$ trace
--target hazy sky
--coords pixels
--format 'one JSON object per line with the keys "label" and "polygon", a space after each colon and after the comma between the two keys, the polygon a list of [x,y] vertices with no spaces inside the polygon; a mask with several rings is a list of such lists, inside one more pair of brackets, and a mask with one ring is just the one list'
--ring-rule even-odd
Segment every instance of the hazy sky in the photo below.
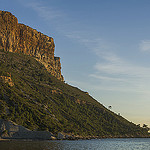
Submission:
{"label": "hazy sky", "polygon": [[55,55],[61,57],[62,71],[66,82],[88,92],[101,103],[108,108],[110,104],[112,107],[112,111],[119,113],[128,120],[138,124],[138,123],[143,124],[144,123],[150,125],[150,47],[150,0],[0,0],[0,9],[12,12],[18,19],[20,23],[23,23],[34,28],[43,33],[54,38],[56,47],[55,51]]}

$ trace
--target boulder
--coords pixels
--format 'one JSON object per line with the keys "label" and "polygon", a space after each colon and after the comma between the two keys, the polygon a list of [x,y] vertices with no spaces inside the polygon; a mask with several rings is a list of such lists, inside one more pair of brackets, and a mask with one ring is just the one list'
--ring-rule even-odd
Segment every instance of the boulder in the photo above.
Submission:
{"label": "boulder", "polygon": [[63,140],[65,137],[65,135],[64,134],[59,132],[57,136],[58,141],[59,140]]}
{"label": "boulder", "polygon": [[2,138],[7,139],[37,139],[48,140],[55,139],[55,138],[52,133],[51,133],[47,131],[32,131],[20,125],[18,125],[12,122],[13,121],[8,121],[1,119],[0,120],[0,134]]}

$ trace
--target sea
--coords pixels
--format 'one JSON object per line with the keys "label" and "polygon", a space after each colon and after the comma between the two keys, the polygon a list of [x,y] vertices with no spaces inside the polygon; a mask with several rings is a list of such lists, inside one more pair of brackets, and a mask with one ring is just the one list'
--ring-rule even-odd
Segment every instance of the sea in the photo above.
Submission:
{"label": "sea", "polygon": [[76,140],[72,141],[70,140],[66,140],[56,141],[58,140],[52,141],[28,141],[22,140],[4,141],[0,141],[0,150],[150,150],[150,138],[117,138],[113,139],[102,139],[84,140]]}

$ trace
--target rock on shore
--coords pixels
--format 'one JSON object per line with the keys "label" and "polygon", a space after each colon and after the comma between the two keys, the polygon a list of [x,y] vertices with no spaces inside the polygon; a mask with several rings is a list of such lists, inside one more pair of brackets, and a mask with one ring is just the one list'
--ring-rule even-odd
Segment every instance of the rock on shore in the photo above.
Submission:
{"label": "rock on shore", "polygon": [[16,124],[11,121],[7,121],[2,119],[0,119],[0,135],[2,139],[35,139],[50,140],[55,139],[55,137],[50,132],[46,131],[32,131],[22,126]]}

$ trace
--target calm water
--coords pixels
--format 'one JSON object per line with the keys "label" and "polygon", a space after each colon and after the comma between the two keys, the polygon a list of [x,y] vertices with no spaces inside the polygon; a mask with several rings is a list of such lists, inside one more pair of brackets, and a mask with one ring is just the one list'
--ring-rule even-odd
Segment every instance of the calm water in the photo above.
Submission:
{"label": "calm water", "polygon": [[148,138],[140,138],[136,139],[132,138],[133,139],[105,139],[91,140],[87,140],[69,141],[28,141],[0,141],[0,150],[150,150],[150,139]]}

